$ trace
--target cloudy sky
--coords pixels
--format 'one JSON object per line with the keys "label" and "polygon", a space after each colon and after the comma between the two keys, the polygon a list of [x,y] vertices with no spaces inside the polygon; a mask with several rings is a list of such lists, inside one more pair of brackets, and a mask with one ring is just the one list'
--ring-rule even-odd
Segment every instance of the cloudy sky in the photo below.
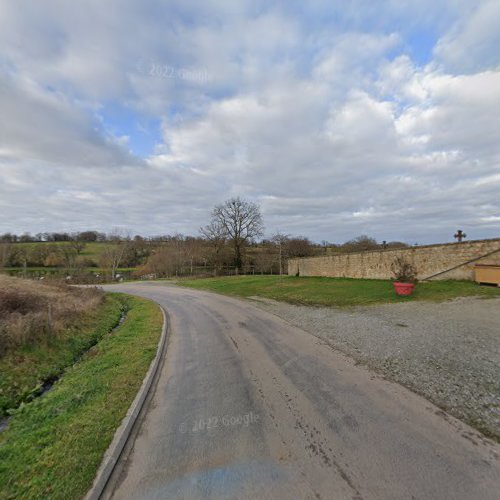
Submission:
{"label": "cloudy sky", "polygon": [[364,233],[380,239],[424,243],[450,241],[455,230],[462,227],[471,238],[500,237],[500,0],[311,0],[307,2],[243,0],[86,0],[80,3],[63,0],[0,0],[0,232],[103,230],[123,229],[134,234],[196,233],[215,204],[236,194],[261,204],[268,234],[279,231],[339,242]]}

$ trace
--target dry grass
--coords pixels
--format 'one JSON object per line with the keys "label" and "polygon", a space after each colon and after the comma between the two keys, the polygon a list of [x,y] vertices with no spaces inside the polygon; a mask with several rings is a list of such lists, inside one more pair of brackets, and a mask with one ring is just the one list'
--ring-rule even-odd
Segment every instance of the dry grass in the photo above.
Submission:
{"label": "dry grass", "polygon": [[56,337],[75,322],[80,315],[96,308],[104,299],[103,293],[95,289],[79,289],[70,287],[63,283],[52,282],[44,283],[37,281],[25,280],[4,275],[0,275],[0,356],[4,355],[9,351],[23,345],[34,344]]}

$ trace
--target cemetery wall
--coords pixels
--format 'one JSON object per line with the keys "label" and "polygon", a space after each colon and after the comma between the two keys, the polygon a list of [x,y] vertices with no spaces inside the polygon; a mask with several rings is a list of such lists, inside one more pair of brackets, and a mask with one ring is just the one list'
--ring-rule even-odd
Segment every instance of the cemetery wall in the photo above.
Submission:
{"label": "cemetery wall", "polygon": [[[487,264],[500,265],[500,238],[494,239],[470,241],[465,242],[412,247],[405,249],[392,249],[341,254],[329,256],[294,259],[288,261],[288,275],[338,277],[380,279],[390,279],[392,275],[391,266],[397,256],[402,256],[416,267],[418,280],[422,280],[438,273],[443,273],[431,279],[436,280],[474,280],[474,274],[473,270],[475,264]],[[474,262],[468,261],[482,257]]]}

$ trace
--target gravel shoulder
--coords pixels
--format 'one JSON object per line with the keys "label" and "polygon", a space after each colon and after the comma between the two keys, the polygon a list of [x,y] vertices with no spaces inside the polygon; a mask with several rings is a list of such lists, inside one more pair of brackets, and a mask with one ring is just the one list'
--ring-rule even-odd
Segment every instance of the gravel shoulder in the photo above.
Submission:
{"label": "gravel shoulder", "polygon": [[314,335],[390,380],[397,382],[424,396],[438,406],[454,416],[467,422],[488,436],[500,441],[500,299],[462,298],[440,303],[417,302],[349,308],[330,308],[293,305],[252,296],[251,301],[259,307]]}

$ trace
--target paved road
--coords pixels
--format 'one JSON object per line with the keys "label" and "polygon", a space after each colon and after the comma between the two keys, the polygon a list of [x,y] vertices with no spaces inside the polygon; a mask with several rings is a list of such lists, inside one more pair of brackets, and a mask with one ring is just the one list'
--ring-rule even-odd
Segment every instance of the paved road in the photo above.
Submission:
{"label": "paved road", "polygon": [[428,402],[398,385],[383,380],[345,358],[311,335],[244,301],[158,283],[117,285],[108,288],[151,298],[166,308],[171,318],[171,332],[166,359],[152,400],[119,478],[115,480],[112,495],[115,499],[269,498],[298,499],[500,499],[500,446],[484,439],[477,432],[446,415]]}

